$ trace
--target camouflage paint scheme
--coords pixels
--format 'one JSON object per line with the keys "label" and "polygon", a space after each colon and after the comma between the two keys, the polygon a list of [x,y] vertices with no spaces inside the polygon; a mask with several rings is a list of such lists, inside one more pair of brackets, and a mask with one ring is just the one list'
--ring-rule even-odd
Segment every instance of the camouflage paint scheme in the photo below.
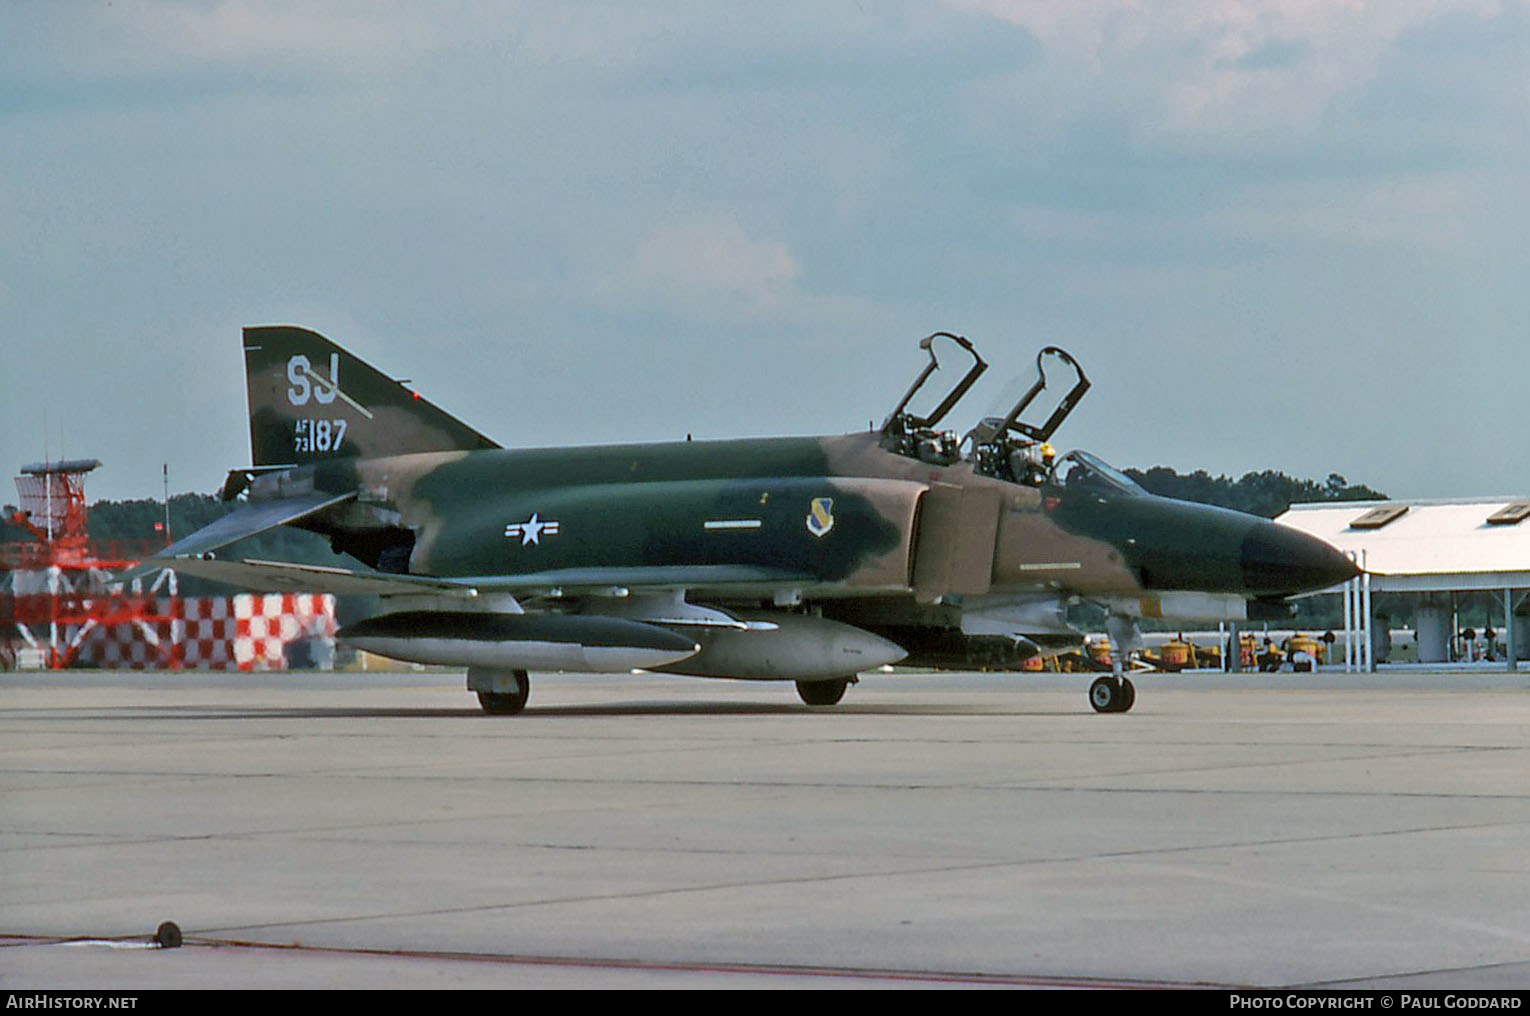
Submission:
{"label": "camouflage paint scheme", "polygon": [[[805,700],[832,702],[853,678],[823,646],[856,645],[843,659],[896,657],[927,666],[1017,665],[1029,656],[1079,644],[1062,611],[1072,598],[1092,599],[1126,621],[1145,616],[1246,617],[1291,595],[1334,585],[1354,575],[1353,566],[1328,545],[1254,516],[1161,498],[1108,481],[1108,467],[1078,459],[1066,483],[1055,469],[1016,481],[967,456],[913,454],[891,429],[835,436],[509,450],[487,438],[314,332],[281,325],[244,330],[254,468],[232,471],[225,497],[249,493],[244,508],[166,551],[158,563],[255,587],[378,591],[411,606],[430,596],[453,598],[452,621],[425,625],[436,639],[455,624],[463,650],[439,649],[437,662],[495,658],[468,678],[487,708],[524,704],[525,674],[513,647],[490,651],[471,611],[612,616],[694,638],[694,650],[664,669],[722,677],[797,678]],[[319,532],[373,570],[357,573],[216,560],[217,548],[279,523]],[[358,641],[387,633],[397,647],[422,630],[417,609],[353,629]],[[465,614],[461,602],[483,597]]]}

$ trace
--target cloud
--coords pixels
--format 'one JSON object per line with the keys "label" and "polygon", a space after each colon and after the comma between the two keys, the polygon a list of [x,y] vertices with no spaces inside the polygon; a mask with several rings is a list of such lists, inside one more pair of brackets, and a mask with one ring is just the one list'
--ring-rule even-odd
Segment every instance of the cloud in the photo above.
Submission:
{"label": "cloud", "polygon": [[1379,252],[1413,251],[1454,258],[1469,257],[1481,224],[1493,213],[1490,196],[1505,189],[1505,182],[1489,174],[1425,175],[1349,181],[1285,181],[1256,189],[1242,205],[1213,214],[1211,223],[1229,237],[1256,237],[1289,250],[1373,250]]}
{"label": "cloud", "polygon": [[153,42],[165,55],[217,63],[272,59],[282,57],[309,60],[341,58],[388,58],[411,50],[429,37],[426,19],[394,4],[362,2],[313,4],[296,0],[226,0],[216,3],[159,2],[139,7],[134,17],[142,39]]}
{"label": "cloud", "polygon": [[[1026,368],[1031,340],[1062,343],[1089,364],[1101,390],[1197,392],[1172,407],[1101,402],[1070,425],[1129,462],[1217,434],[1230,446],[1204,466],[1257,469],[1366,425],[1347,386],[1229,383],[1225,363],[1338,355],[1404,404],[1430,398],[1416,366],[1437,356],[1440,335],[1502,377],[1524,368],[1526,189],[1530,7],[1525,0],[907,0],[855,5],[734,5],[366,0],[153,0],[92,4],[0,2],[0,111],[9,139],[0,177],[0,321],[11,335],[48,335],[49,343],[7,352],[13,376],[45,378],[57,363],[92,363],[92,384],[140,390],[172,417],[177,394],[154,387],[153,364],[230,357],[239,324],[278,320],[310,324],[420,378],[420,370],[533,428],[521,442],[608,439],[609,419],[584,412],[568,434],[567,398],[543,380],[574,369],[593,406],[622,406],[635,386],[694,376],[709,399],[643,414],[647,434],[730,432],[758,416],[809,429],[881,413],[917,364],[911,341],[942,326],[973,336],[1001,373]],[[1396,493],[1441,439],[1417,413],[1396,421],[1392,464],[1322,463]],[[236,392],[217,434],[171,467],[217,479],[239,449],[238,360],[218,369],[218,392]],[[34,457],[30,427],[48,384],[8,391],[19,462]],[[122,476],[157,474],[163,441],[120,452]],[[80,404],[80,433],[115,434],[110,398]],[[524,368],[523,387],[506,400],[505,374],[484,361]],[[1489,401],[1455,402],[1479,430]],[[423,343],[472,354],[417,359]]]}
{"label": "cloud", "polygon": [[1401,38],[1447,14],[1490,17],[1502,9],[1497,0],[1186,0],[1173,3],[1101,0],[1059,5],[1048,0],[949,0],[955,7],[985,14],[1020,27],[1040,41],[1049,78],[1065,67],[1074,81],[1058,95],[1055,114],[1060,121],[1091,115],[1127,119],[1135,135],[1143,139],[1266,148],[1319,127],[1337,97],[1367,85]]}
{"label": "cloud", "polygon": [[659,225],[639,240],[621,267],[604,280],[598,290],[608,300],[687,315],[739,313],[761,315],[779,308],[792,294],[801,269],[785,242],[752,238],[732,217],[712,214]]}
{"label": "cloud", "polygon": [[328,78],[378,71],[416,61],[449,43],[427,7],[385,0],[335,0],[319,4],[295,0],[141,0],[125,5],[36,5],[36,10],[7,11],[7,33],[0,46],[11,88],[25,87],[44,91],[81,90],[99,82],[138,83],[173,81],[183,88],[216,75]]}

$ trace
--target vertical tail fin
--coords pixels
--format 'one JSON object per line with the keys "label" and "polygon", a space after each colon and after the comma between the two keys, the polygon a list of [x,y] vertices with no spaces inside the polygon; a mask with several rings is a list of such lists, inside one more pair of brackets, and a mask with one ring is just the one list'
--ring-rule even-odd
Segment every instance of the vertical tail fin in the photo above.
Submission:
{"label": "vertical tail fin", "polygon": [[269,466],[304,463],[335,457],[377,457],[421,452],[490,449],[499,445],[317,333],[293,326],[246,327],[243,332],[253,466]]}

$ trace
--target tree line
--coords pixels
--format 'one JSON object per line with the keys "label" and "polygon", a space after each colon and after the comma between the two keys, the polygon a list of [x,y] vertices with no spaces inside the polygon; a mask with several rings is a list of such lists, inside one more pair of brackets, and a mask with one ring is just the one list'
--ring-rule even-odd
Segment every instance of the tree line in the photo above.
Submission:
{"label": "tree line", "polygon": [[1372,500],[1387,500],[1387,495],[1363,484],[1351,484],[1340,474],[1330,473],[1325,481],[1294,478],[1277,471],[1248,472],[1235,481],[1226,475],[1212,476],[1203,470],[1183,475],[1165,466],[1156,466],[1145,471],[1130,469],[1124,470],[1133,480],[1154,494],[1223,507],[1271,518],[1281,514],[1293,503]]}

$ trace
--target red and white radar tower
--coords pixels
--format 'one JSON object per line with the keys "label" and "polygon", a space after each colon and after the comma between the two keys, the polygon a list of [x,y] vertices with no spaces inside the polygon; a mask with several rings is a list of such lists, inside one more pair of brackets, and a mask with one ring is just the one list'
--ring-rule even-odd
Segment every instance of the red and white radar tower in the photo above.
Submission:
{"label": "red and white radar tower", "polygon": [[102,626],[133,624],[161,651],[166,665],[174,665],[169,646],[155,635],[155,624],[174,617],[174,605],[159,592],[162,584],[171,601],[175,596],[173,572],[162,572],[148,593],[110,590],[111,576],[128,568],[163,545],[157,540],[94,542],[88,537],[84,476],[102,464],[94,458],[29,464],[15,480],[21,505],[8,513],[7,522],[26,531],[31,539],[0,544],[0,571],[9,571],[9,581],[0,587],[0,654],[17,645],[42,651],[45,667],[62,670],[76,660],[80,647],[92,630]]}

